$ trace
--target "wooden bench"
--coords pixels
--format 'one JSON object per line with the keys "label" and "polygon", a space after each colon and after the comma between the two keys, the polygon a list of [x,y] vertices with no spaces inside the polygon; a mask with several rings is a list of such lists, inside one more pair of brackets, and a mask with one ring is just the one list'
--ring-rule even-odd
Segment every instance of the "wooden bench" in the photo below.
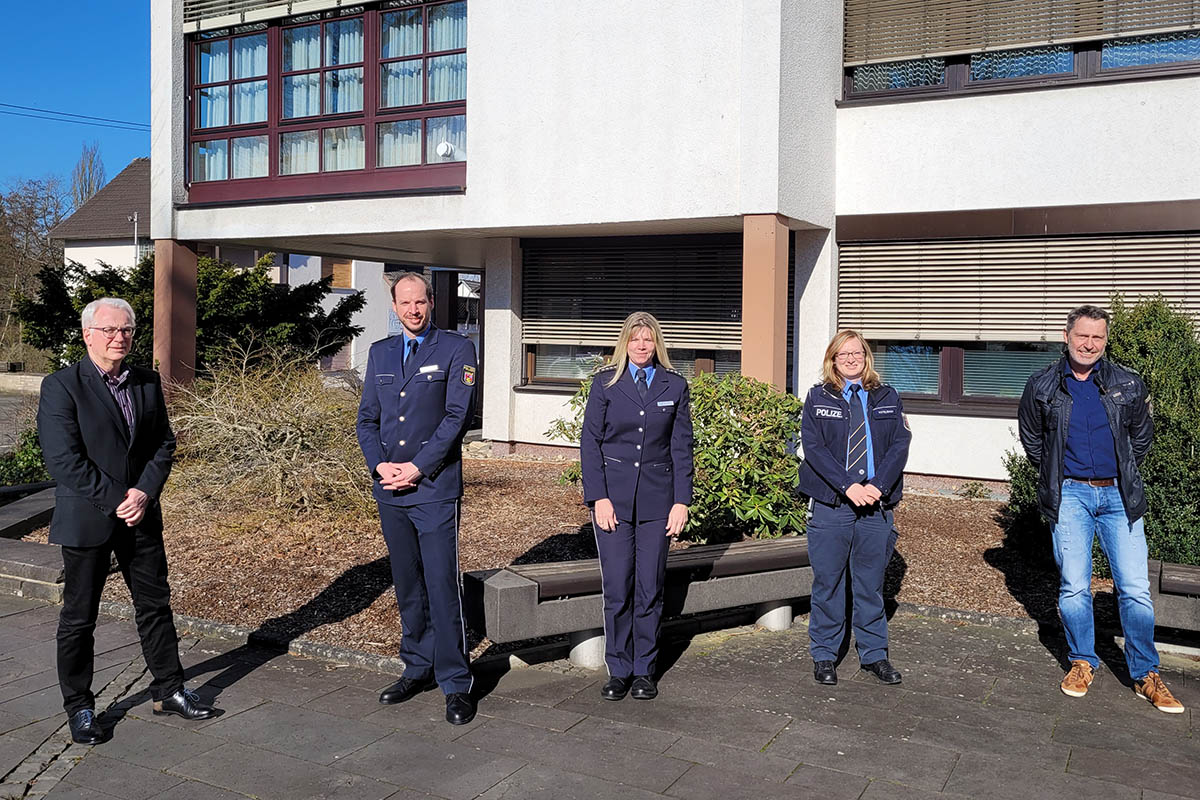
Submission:
{"label": "wooden bench", "polygon": [[[505,569],[468,573],[464,576],[468,622],[494,642],[510,642],[569,633],[572,662],[596,668],[603,664],[603,617],[600,568],[597,559],[512,566]],[[806,537],[789,537],[781,539],[699,546],[673,551],[668,555],[664,601],[664,619],[754,605],[756,621],[768,629],[781,630],[792,626],[792,600],[810,595],[812,577]]]}
{"label": "wooden bench", "polygon": [[1151,595],[1154,606],[1156,625],[1190,631],[1200,631],[1200,567],[1149,560],[1149,571]]}

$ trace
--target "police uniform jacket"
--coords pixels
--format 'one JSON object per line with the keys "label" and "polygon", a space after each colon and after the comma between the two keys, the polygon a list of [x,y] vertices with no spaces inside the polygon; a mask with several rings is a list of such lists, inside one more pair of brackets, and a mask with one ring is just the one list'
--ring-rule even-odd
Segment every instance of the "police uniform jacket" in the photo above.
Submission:
{"label": "police uniform jacket", "polygon": [[[830,384],[816,384],[809,392],[803,408],[801,435],[804,453],[798,491],[820,502],[832,505],[842,501],[850,484],[864,482],[865,476],[849,473],[845,468],[850,409],[840,390]],[[883,385],[868,391],[867,417],[875,463],[874,478],[868,482],[880,489],[882,507],[895,506],[901,499],[903,470],[907,460],[911,435],[903,416],[903,409],[898,393],[891,386]]]}
{"label": "police uniform jacket", "polygon": [[[405,336],[399,334],[371,344],[356,425],[358,440],[374,482],[374,497],[381,503],[410,506],[459,498],[463,492],[461,453],[462,439],[473,414],[476,370],[475,347],[466,337],[432,327],[412,357],[415,364],[404,367]],[[400,491],[384,490],[379,484],[376,469],[381,462],[412,463],[423,473],[415,488]]]}
{"label": "police uniform jacket", "polygon": [[[585,502],[590,506],[600,499],[609,498],[620,521],[635,522],[667,518],[673,504],[691,505],[692,500],[693,463],[692,450],[693,439],[688,383],[681,375],[658,364],[645,399],[641,398],[627,367],[614,386],[607,386],[616,365],[602,368],[593,377],[585,413],[580,449]],[[635,506],[638,519],[633,518]]]}

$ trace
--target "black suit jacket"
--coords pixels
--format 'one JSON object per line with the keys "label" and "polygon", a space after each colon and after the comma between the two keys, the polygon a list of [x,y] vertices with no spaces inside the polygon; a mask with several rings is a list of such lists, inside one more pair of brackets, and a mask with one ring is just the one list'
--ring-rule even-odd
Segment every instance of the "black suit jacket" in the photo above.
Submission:
{"label": "black suit jacket", "polygon": [[89,357],[43,379],[37,417],[39,436],[47,469],[57,482],[56,505],[50,528],[50,542],[73,547],[102,546],[113,534],[128,528],[114,513],[130,486],[141,490],[152,498],[140,527],[161,532],[161,515],[157,501],[171,469],[176,442],[169,423],[159,375],[154,371],[131,365],[127,382],[134,407],[135,426],[132,436],[113,396]]}

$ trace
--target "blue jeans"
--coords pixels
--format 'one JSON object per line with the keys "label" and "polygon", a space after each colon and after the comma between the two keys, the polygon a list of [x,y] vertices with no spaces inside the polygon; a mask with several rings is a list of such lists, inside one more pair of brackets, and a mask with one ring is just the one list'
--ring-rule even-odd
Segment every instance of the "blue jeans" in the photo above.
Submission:
{"label": "blue jeans", "polygon": [[1066,478],[1063,483],[1058,521],[1053,530],[1054,551],[1060,574],[1059,610],[1065,630],[1070,660],[1086,660],[1094,669],[1100,664],[1096,654],[1091,586],[1093,538],[1097,535],[1111,567],[1125,642],[1124,652],[1130,676],[1138,681],[1158,666],[1158,656],[1154,643],[1154,614],[1148,576],[1148,554],[1142,519],[1130,524],[1117,486],[1097,487]]}

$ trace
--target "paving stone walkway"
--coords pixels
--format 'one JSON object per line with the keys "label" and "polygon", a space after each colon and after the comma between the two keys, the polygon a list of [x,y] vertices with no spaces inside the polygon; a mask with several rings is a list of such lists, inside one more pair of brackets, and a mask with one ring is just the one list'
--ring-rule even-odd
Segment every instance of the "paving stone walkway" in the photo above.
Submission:
{"label": "paving stone walkway", "polygon": [[410,800],[419,797],[576,799],[735,798],[951,798],[1200,798],[1200,744],[1192,713],[1200,703],[1200,662],[1182,657],[1164,657],[1164,677],[1189,710],[1169,716],[1138,700],[1114,673],[1103,668],[1087,698],[1073,700],[1059,693],[1060,665],[1035,633],[900,614],[891,621],[893,661],[905,672],[903,687],[883,687],[858,669],[852,653],[840,667],[841,684],[822,688],[811,680],[803,619],[789,632],[772,633],[746,628],[704,635],[671,648],[659,700],[606,702],[597,695],[602,677],[558,662],[480,676],[480,716],[468,727],[446,725],[440,695],[433,691],[401,706],[380,707],[376,695],[393,677],[335,664],[268,653],[212,638],[182,642],[190,684],[225,711],[219,718],[198,724],[151,716],[144,666],[132,622],[106,618],[97,631],[97,686],[112,738],[97,747],[70,746],[53,664],[57,606],[0,596],[0,775],[7,778],[0,797],[203,800],[333,798]]}

